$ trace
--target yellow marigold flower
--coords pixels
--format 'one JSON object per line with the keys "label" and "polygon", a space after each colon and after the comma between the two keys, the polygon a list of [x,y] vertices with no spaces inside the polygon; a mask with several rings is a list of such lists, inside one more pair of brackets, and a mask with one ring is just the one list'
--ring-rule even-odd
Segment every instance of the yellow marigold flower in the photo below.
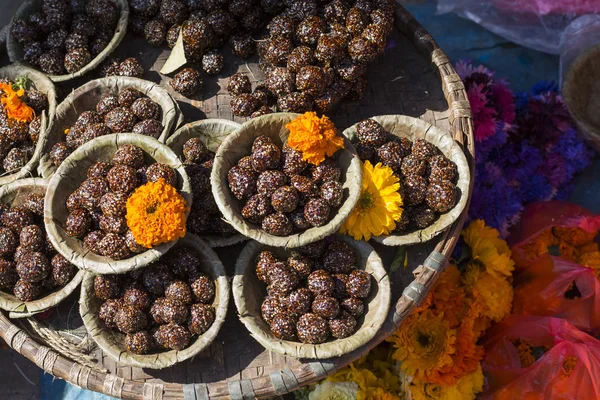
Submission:
{"label": "yellow marigold flower", "polygon": [[128,198],[126,208],[126,216],[127,224],[137,243],[148,248],[186,236],[186,215],[187,207],[184,199],[173,186],[168,184],[162,178],[155,182],[150,182],[140,187]]}
{"label": "yellow marigold flower", "polygon": [[540,234],[535,238],[526,243],[520,247],[520,252],[529,260],[534,260],[540,257],[548,252],[548,247],[558,245],[559,245],[561,241],[552,234],[552,229],[547,229]]}
{"label": "yellow marigold flower", "polygon": [[326,116],[318,117],[315,112],[307,112],[285,126],[290,132],[287,143],[292,148],[302,153],[303,159],[309,163],[314,165],[318,165],[325,160],[326,156],[331,157],[340,149],[344,148],[344,139],[338,135],[335,126]]}
{"label": "yellow marigold flower", "polygon": [[383,389],[378,387],[370,390],[367,393],[367,398],[371,400],[399,400],[401,399],[397,396]]}
{"label": "yellow marigold flower", "polygon": [[552,232],[554,236],[572,246],[577,247],[583,246],[592,242],[594,239],[597,233],[596,231],[590,232],[583,230],[585,229],[577,228],[553,227]]}
{"label": "yellow marigold flower", "polygon": [[0,83],[0,88],[3,92],[0,98],[0,103],[5,105],[5,109],[7,113],[8,118],[22,122],[31,122],[35,116],[34,110],[25,103],[21,98],[24,94],[24,89],[19,89],[18,91],[14,91],[11,84],[5,83]]}
{"label": "yellow marigold flower", "polygon": [[484,315],[494,321],[497,322],[501,321],[505,316],[509,314],[512,308],[513,292],[512,284],[504,278],[493,275],[488,272],[475,263],[472,263],[467,266],[463,279],[464,283],[475,302],[480,303]]}
{"label": "yellow marigold flower", "polygon": [[402,217],[402,198],[399,192],[400,186],[399,179],[394,174],[392,169],[379,163],[373,167],[369,161],[364,161],[363,166],[362,191],[357,204],[340,230],[340,232],[348,234],[357,240],[370,240],[371,236],[387,235],[396,227],[396,222]]}
{"label": "yellow marigold flower", "polygon": [[451,366],[453,362],[451,355],[455,352],[456,330],[450,328],[448,323],[441,314],[436,316],[430,309],[425,312],[411,315],[388,340],[393,343],[396,350],[393,355],[394,359],[401,362],[400,368],[408,374],[415,376],[421,379],[426,377],[429,372]]}
{"label": "yellow marigold flower", "polygon": [[333,382],[329,380],[327,380],[316,386],[316,388],[309,395],[309,400],[357,400],[358,386],[355,382]]}
{"label": "yellow marigold flower", "polygon": [[416,379],[411,382],[409,388],[412,400],[474,400],[479,393],[483,391],[484,378],[481,366],[480,364],[477,369],[473,372],[460,379],[456,385],[448,387],[422,381]]}
{"label": "yellow marigold flower", "polygon": [[490,274],[501,276],[511,276],[514,266],[514,262],[511,258],[511,252],[506,242],[499,237],[499,233],[496,229],[486,226],[483,220],[475,220],[461,233],[466,243],[471,249],[473,259],[482,262]]}

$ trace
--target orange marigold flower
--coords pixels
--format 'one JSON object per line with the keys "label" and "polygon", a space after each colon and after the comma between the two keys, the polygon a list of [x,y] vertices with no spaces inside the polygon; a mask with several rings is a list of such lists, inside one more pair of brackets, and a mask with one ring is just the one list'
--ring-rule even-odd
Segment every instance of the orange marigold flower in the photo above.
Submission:
{"label": "orange marigold flower", "polygon": [[162,178],[155,182],[150,182],[140,187],[128,198],[126,207],[127,211],[126,216],[127,224],[138,244],[148,248],[186,236],[186,216],[187,206],[184,199],[173,186],[168,184]]}
{"label": "orange marigold flower", "polygon": [[325,160],[326,156],[331,157],[340,149],[344,148],[344,142],[343,138],[337,135],[337,131],[333,123],[326,116],[318,117],[315,112],[307,112],[285,126],[290,132],[287,143],[292,148],[302,153],[303,159],[313,165],[318,165]]}
{"label": "orange marigold flower", "polygon": [[517,351],[521,364],[521,368],[527,368],[533,364],[536,360],[535,356],[533,355],[531,342],[518,338],[516,339],[510,340],[515,347]]}
{"label": "orange marigold flower", "polygon": [[551,230],[555,236],[565,242],[566,242],[572,246],[579,247],[587,244],[593,242],[594,239],[597,233],[597,231],[589,232],[580,228],[575,228],[555,227]]}
{"label": "orange marigold flower", "polygon": [[562,371],[561,375],[563,378],[567,378],[571,375],[575,368],[579,360],[576,356],[568,356],[563,360],[562,367]]}
{"label": "orange marigold flower", "polygon": [[447,268],[441,275],[432,290],[432,310],[436,315],[443,314],[445,320],[449,322],[450,326],[454,328],[459,325],[462,318],[467,310],[468,305],[465,300],[465,293],[461,281],[461,273],[455,264],[451,264]]}
{"label": "orange marigold flower", "polygon": [[24,89],[19,89],[18,91],[14,91],[11,84],[5,83],[0,83],[0,88],[3,92],[0,98],[0,103],[5,105],[8,118],[22,122],[31,122],[35,116],[34,110],[25,103],[21,98],[24,94]]}

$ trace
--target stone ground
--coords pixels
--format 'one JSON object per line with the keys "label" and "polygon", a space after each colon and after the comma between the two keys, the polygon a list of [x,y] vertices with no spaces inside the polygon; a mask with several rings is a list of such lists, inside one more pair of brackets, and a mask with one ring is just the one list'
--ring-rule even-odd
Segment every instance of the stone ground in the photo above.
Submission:
{"label": "stone ground", "polygon": [[[431,0],[404,0],[405,5],[436,39],[452,60],[467,59],[482,63],[499,72],[499,76],[508,78],[513,90],[527,90],[534,83],[542,79],[558,80],[558,57],[533,51],[511,43],[487,31],[475,24],[452,15],[435,16],[435,2]],[[34,364],[11,350],[0,350],[0,398],[14,400],[108,400],[106,396],[78,389],[60,380],[54,380],[50,375],[43,375]],[[600,173],[600,162],[597,162],[580,177],[572,200],[600,213],[600,192],[596,178]],[[0,15],[0,27],[6,25],[22,0],[0,0],[0,6],[3,11]]]}

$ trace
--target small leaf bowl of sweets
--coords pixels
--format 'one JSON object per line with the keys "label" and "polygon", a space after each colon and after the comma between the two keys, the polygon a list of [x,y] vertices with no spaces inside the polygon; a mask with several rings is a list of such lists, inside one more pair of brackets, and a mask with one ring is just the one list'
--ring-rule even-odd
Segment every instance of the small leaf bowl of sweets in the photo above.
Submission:
{"label": "small leaf bowl of sweets", "polygon": [[390,305],[391,293],[389,278],[377,253],[367,242],[354,240],[350,237],[337,234],[296,249],[285,249],[266,246],[254,241],[247,244],[238,259],[232,288],[235,302],[241,320],[256,340],[269,350],[292,357],[318,359],[336,357],[355,350],[369,342],[383,325]]}
{"label": "small leaf bowl of sweets", "polygon": [[77,88],[58,105],[53,126],[48,133],[47,138],[40,161],[39,172],[44,178],[49,178],[56,170],[65,158],[82,145],[98,137],[114,133],[133,133],[152,137],[164,143],[173,130],[177,129],[183,118],[182,114],[177,104],[165,89],[152,82],[132,77],[120,77],[112,76],[91,81]]}
{"label": "small leaf bowl of sweets", "polygon": [[188,231],[199,236],[212,247],[222,247],[232,245],[247,239],[239,233],[228,223],[224,219],[218,208],[211,189],[210,177],[214,162],[215,152],[228,135],[241,127],[238,123],[232,121],[219,119],[208,119],[187,124],[180,128],[168,139],[166,144],[184,161],[184,166],[190,180],[194,199],[193,205],[188,218],[187,227]]}
{"label": "small leaf bowl of sweets", "polygon": [[0,262],[0,308],[9,312],[11,318],[24,318],[40,313],[57,305],[74,291],[82,281],[84,273],[58,253],[48,239],[44,228],[43,217],[44,198],[48,185],[47,181],[35,178],[16,180],[0,189],[0,253],[2,258]]}
{"label": "small leaf bowl of sweets", "polygon": [[186,235],[174,248],[158,261],[146,268],[121,275],[100,275],[86,274],[82,286],[80,310],[86,329],[102,350],[121,365],[141,368],[162,369],[191,358],[207,348],[216,337],[225,319],[229,300],[230,286],[224,267],[216,254],[205,242],[193,235]]}
{"label": "small leaf bowl of sweets", "polygon": [[100,274],[120,274],[138,269],[157,260],[181,238],[185,236],[187,216],[192,203],[191,189],[187,175],[181,162],[171,149],[149,136],[128,133],[103,136],[81,146],[66,159],[51,178],[44,206],[44,220],[50,240],[61,254],[81,269]]}
{"label": "small leaf bowl of sweets", "polygon": [[217,151],[211,177],[213,195],[223,216],[237,231],[263,244],[281,247],[299,247],[323,238],[336,232],[346,219],[358,200],[360,193],[362,171],[359,159],[350,141],[339,136],[332,122],[326,117],[317,117],[315,113],[296,114],[279,113],[266,115],[250,120],[226,138]]}
{"label": "small leaf bowl of sweets", "polygon": [[[372,237],[378,242],[390,246],[398,246],[426,242],[449,227],[460,215],[466,206],[471,177],[469,167],[463,151],[452,135],[422,120],[402,115],[376,116],[360,122],[344,131],[344,136],[351,140],[365,166],[371,165],[378,169],[387,169],[396,183],[401,197],[400,211],[395,220],[390,219],[388,224],[382,227],[383,234]],[[361,235],[357,224],[349,224],[355,219],[352,215],[341,230],[358,239]],[[367,202],[358,201],[363,208]]]}

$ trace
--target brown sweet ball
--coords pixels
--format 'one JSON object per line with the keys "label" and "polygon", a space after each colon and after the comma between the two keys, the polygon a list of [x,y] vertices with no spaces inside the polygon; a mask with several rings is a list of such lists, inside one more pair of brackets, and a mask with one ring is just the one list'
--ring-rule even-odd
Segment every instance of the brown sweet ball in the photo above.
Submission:
{"label": "brown sweet ball", "polygon": [[117,327],[116,325],[115,318],[118,312],[123,305],[122,300],[120,299],[109,299],[104,302],[100,307],[99,311],[98,316],[104,323],[109,329],[113,329]]}
{"label": "brown sweet ball", "polygon": [[23,206],[34,214],[39,216],[43,216],[44,202],[44,195],[37,193],[29,193],[25,198]]}
{"label": "brown sweet ball", "polygon": [[149,293],[143,289],[137,286],[133,286],[126,290],[123,296],[123,300],[125,305],[136,307],[142,311],[146,312],[150,311],[152,301]]}
{"label": "brown sweet ball", "polygon": [[72,150],[65,142],[57,142],[52,148],[50,152],[50,157],[54,165],[58,166],[71,154]]}
{"label": "brown sweet ball", "polygon": [[400,220],[396,221],[395,226],[394,233],[401,233],[405,232],[408,228],[410,224],[410,219],[408,211],[404,210],[402,213],[401,218]]}
{"label": "brown sweet ball", "polygon": [[182,279],[194,279],[198,274],[198,269],[202,262],[200,255],[192,249],[185,247],[177,248],[177,251],[171,252],[166,259],[168,265],[174,274]]}
{"label": "brown sweet ball", "polygon": [[212,302],[215,296],[216,289],[214,281],[207,276],[203,275],[199,275],[199,276],[191,280],[191,289],[194,296],[195,300],[201,303],[207,304]]}
{"label": "brown sweet ball", "polygon": [[383,165],[388,166],[396,172],[400,172],[401,170],[403,158],[403,151],[402,147],[398,142],[394,141],[389,141],[377,149],[377,154]]}
{"label": "brown sweet ball", "polygon": [[231,96],[237,96],[245,93],[249,95],[252,91],[252,85],[250,80],[247,75],[241,73],[237,73],[232,75],[227,84],[227,88],[228,92]]}
{"label": "brown sweet ball", "polygon": [[349,313],[345,311],[342,311],[337,318],[329,320],[329,327],[331,334],[334,338],[340,339],[348,337],[355,333],[357,326],[357,322],[355,318]]}
{"label": "brown sweet ball", "polygon": [[265,195],[258,194],[253,196],[248,200],[244,206],[241,211],[242,216],[247,220],[252,223],[261,225],[265,217],[275,212],[275,211],[271,205],[271,200]]}
{"label": "brown sweet ball", "polygon": [[311,171],[312,177],[316,183],[320,183],[329,181],[333,180],[335,181],[339,181],[341,176],[341,169],[339,168],[334,160],[330,158],[326,158],[324,161],[317,166],[313,166]]}
{"label": "brown sweet ball", "polygon": [[258,254],[256,261],[256,273],[259,280],[268,284],[269,282],[268,273],[270,266],[278,261],[274,254],[268,251],[263,251]]}
{"label": "brown sweet ball", "polygon": [[343,37],[329,33],[330,34],[324,34],[319,37],[315,53],[316,58],[323,63],[332,65],[341,60],[346,56],[346,51],[347,43]]}
{"label": "brown sweet ball", "polygon": [[84,208],[90,211],[98,210],[100,205],[100,200],[103,195],[109,192],[109,186],[106,180],[102,178],[89,178],[82,183],[78,190],[79,194],[79,202],[82,206]]}
{"label": "brown sweet ball", "polygon": [[164,315],[164,306],[168,300],[163,297],[158,298],[152,303],[149,315],[156,324],[165,324]]}
{"label": "brown sweet ball", "polygon": [[185,304],[180,301],[176,300],[166,299],[162,304],[162,306],[160,310],[161,318],[166,323],[173,323],[180,324],[185,323],[188,317],[188,308]]}
{"label": "brown sweet ball", "polygon": [[294,91],[295,83],[295,77],[287,68],[283,67],[276,67],[272,68],[266,72],[266,77],[265,84],[268,89],[277,96],[282,96],[290,93]]}
{"label": "brown sweet ball", "polygon": [[126,108],[130,108],[137,99],[145,97],[143,93],[136,89],[128,87],[119,92],[118,96],[118,100],[119,106]]}
{"label": "brown sweet ball", "polygon": [[295,23],[290,17],[283,14],[281,14],[274,17],[269,23],[267,27],[271,36],[278,36],[289,37],[293,36],[295,29]]}
{"label": "brown sweet ball", "polygon": [[89,178],[105,178],[107,174],[111,168],[112,167],[110,163],[106,162],[98,162],[94,164],[88,169],[87,176]]}
{"label": "brown sweet ball", "polygon": [[124,237],[120,235],[113,233],[107,233],[103,239],[98,243],[98,248],[103,256],[110,258],[114,260],[120,260],[128,257],[130,253],[128,248]]}
{"label": "brown sweet ball", "polygon": [[329,330],[327,321],[318,315],[311,313],[307,313],[300,317],[296,326],[297,330],[297,335],[301,342],[311,344],[317,344],[324,343],[327,339],[329,335]]}
{"label": "brown sweet ball", "polygon": [[410,219],[412,225],[419,229],[423,229],[431,225],[437,218],[437,214],[432,210],[424,205],[420,205],[406,210]]}
{"label": "brown sweet ball", "polygon": [[0,259],[0,289],[11,290],[19,279],[19,277],[15,268],[15,264],[11,261]]}
{"label": "brown sweet ball", "polygon": [[234,115],[239,116],[248,117],[261,106],[258,101],[252,94],[247,93],[243,93],[232,98],[230,102],[230,106]]}
{"label": "brown sweet ball", "polygon": [[238,166],[234,166],[229,171],[227,176],[229,188],[238,200],[242,200],[244,198],[249,197],[256,191],[256,177],[254,171],[246,168],[242,168]]}
{"label": "brown sweet ball", "polygon": [[196,69],[192,68],[185,68],[177,73],[174,77],[170,82],[170,86],[176,91],[184,96],[189,97],[193,96],[201,90],[203,83],[200,73]]}
{"label": "brown sweet ball", "polygon": [[359,270],[355,270],[350,273],[349,278],[347,282],[347,288],[348,292],[351,297],[364,298],[368,297],[371,289],[371,275],[365,271]]}
{"label": "brown sweet ball", "polygon": [[317,184],[314,180],[308,177],[301,175],[290,175],[290,182],[291,186],[297,190],[300,196],[300,200],[301,204],[305,204],[309,199],[313,197],[317,197],[319,193]]}
{"label": "brown sweet ball", "polygon": [[127,230],[125,234],[125,236],[126,244],[130,252],[136,254],[141,253],[147,250],[146,248],[137,243],[137,242],[131,230]]}
{"label": "brown sweet ball", "polygon": [[159,163],[154,163],[147,168],[146,172],[147,180],[150,182],[157,182],[160,178],[164,179],[166,183],[172,186],[175,186],[177,181],[177,176],[175,170],[169,166],[165,164]]}
{"label": "brown sweet ball", "polygon": [[444,213],[451,210],[456,205],[457,199],[457,190],[452,182],[441,180],[430,184],[428,188],[425,200],[428,207],[434,211],[440,213]]}
{"label": "brown sweet ball", "polygon": [[209,154],[208,150],[200,138],[195,137],[186,141],[183,146],[183,154],[186,162],[199,163],[203,161]]}
{"label": "brown sweet ball", "polygon": [[427,173],[428,164],[425,160],[418,158],[411,154],[402,159],[401,171],[403,175],[407,176],[412,175],[416,175],[423,176]]}
{"label": "brown sweet ball", "polygon": [[427,192],[427,182],[425,178],[421,176],[416,175],[412,175],[406,177],[404,181],[403,192],[403,199],[406,205],[417,205],[422,203],[425,199]]}
{"label": "brown sweet ball", "polygon": [[377,44],[361,37],[356,37],[349,42],[347,50],[350,56],[354,62],[367,65],[374,61],[380,53],[379,54],[380,49]]}
{"label": "brown sweet ball", "polygon": [[293,149],[286,144],[283,148],[283,172],[288,175],[298,175],[304,172],[308,168],[308,163],[302,158],[302,154],[298,151]]}
{"label": "brown sweet ball", "polygon": [[282,261],[271,264],[271,265],[267,272],[269,282],[268,292],[277,296],[286,296],[298,287],[299,283],[299,278],[294,269]]}
{"label": "brown sweet ball", "polygon": [[38,283],[34,283],[26,281],[21,279],[15,285],[13,291],[16,298],[20,301],[29,302],[27,301],[32,301],[39,297],[41,290],[41,285]]}
{"label": "brown sweet ball", "polygon": [[103,96],[97,104],[96,109],[97,114],[103,117],[115,108],[119,107],[119,97],[116,95],[110,93]]}
{"label": "brown sweet ball", "polygon": [[255,149],[253,145],[252,158],[252,164],[253,168],[256,172],[260,172],[265,171],[269,169],[278,169],[280,165],[281,161],[281,151],[279,147],[273,143],[264,143],[263,145],[259,146]]}
{"label": "brown sweet ball", "polygon": [[285,312],[288,311],[286,299],[278,297],[266,297],[261,306],[261,315],[264,321],[270,324],[275,316],[275,315],[287,313]]}
{"label": "brown sweet ball", "polygon": [[137,121],[136,117],[130,109],[122,107],[118,107],[108,112],[104,118],[104,124],[114,133],[127,132],[131,132]]}
{"label": "brown sweet ball", "polygon": [[283,186],[287,184],[288,178],[283,172],[275,170],[267,170],[262,172],[261,172],[257,179],[257,183],[256,185],[258,193],[269,197],[278,189]]}
{"label": "brown sweet ball", "polygon": [[94,290],[96,297],[97,297],[103,300],[115,299],[120,297],[122,291],[121,278],[116,275],[99,275],[94,278]]}
{"label": "brown sweet ball", "polygon": [[[45,247],[45,234],[43,230],[39,226],[35,225],[30,225],[23,228],[19,236],[19,243],[22,247],[28,251],[42,251]],[[0,252],[2,249],[2,240],[3,238],[0,234]],[[13,248],[16,249],[16,244]]]}
{"label": "brown sweet ball", "polygon": [[[366,73],[367,69],[365,65],[358,64],[349,59],[345,59],[336,65],[335,69],[339,76],[343,79],[350,82],[355,82]],[[387,135],[383,129],[375,128],[378,132],[371,138],[380,144],[374,145],[372,143],[369,139],[369,133],[374,133],[367,128],[376,126],[366,121],[371,121],[375,124],[379,125],[374,120],[368,119],[363,121],[358,124],[357,129],[359,128],[367,133],[366,137],[366,141],[360,139],[364,137],[359,134],[358,137],[360,142],[370,146],[377,147],[385,142],[385,137]],[[383,139],[381,133],[384,133]]]}
{"label": "brown sweet ball", "polygon": [[313,198],[308,201],[304,207],[304,216],[307,221],[311,226],[316,227],[322,226],[326,224],[329,220],[330,208],[325,200],[318,198]]}
{"label": "brown sweet ball", "polygon": [[122,216],[111,216],[101,215],[99,221],[99,225],[100,229],[106,233],[124,234],[127,230],[127,224],[126,219]]}
{"label": "brown sweet ball", "polygon": [[131,107],[131,111],[141,120],[154,119],[159,119],[161,110],[160,106],[157,103],[146,97],[135,100]]}
{"label": "brown sweet ball", "polygon": [[313,50],[309,47],[305,46],[298,46],[292,51],[288,57],[287,64],[287,69],[292,73],[298,73],[302,68],[310,65],[314,63],[315,61]]}
{"label": "brown sweet ball", "polygon": [[290,37],[284,36],[271,36],[264,45],[264,51],[259,52],[262,56],[270,65],[275,66],[284,67],[287,63],[287,59],[293,50],[294,49],[294,45]]}
{"label": "brown sweet ball", "polygon": [[271,331],[275,337],[281,340],[293,340],[296,336],[296,319],[292,315],[285,313],[280,313],[275,315],[272,319],[270,323],[270,327]]}
{"label": "brown sweet ball", "polygon": [[123,217],[126,213],[126,208],[127,196],[123,193],[119,193],[109,192],[104,195],[100,200],[100,207],[103,214],[108,217]]}
{"label": "brown sweet ball", "polygon": [[115,165],[108,173],[106,179],[112,191],[115,192],[128,194],[129,193],[136,189],[139,183],[138,177],[135,169],[129,166],[123,165]]}
{"label": "brown sweet ball", "polygon": [[89,250],[96,254],[101,254],[99,245],[101,241],[104,237],[105,233],[99,230],[93,231],[86,235],[84,239],[84,246]]}
{"label": "brown sweet ball", "polygon": [[326,29],[326,25],[324,21],[317,16],[311,16],[301,21],[296,30],[296,38],[299,43],[307,45],[312,46],[317,45],[317,41],[320,35],[324,33]]}
{"label": "brown sweet ball", "polygon": [[92,225],[92,219],[88,211],[83,209],[77,209],[69,214],[65,223],[65,229],[67,234],[72,237],[80,237],[85,236],[88,232]]}
{"label": "brown sweet ball", "polygon": [[364,314],[365,308],[363,301],[360,299],[351,297],[341,301],[341,308],[345,311],[352,315],[353,317],[358,318]]}
{"label": "brown sweet ball", "polygon": [[0,255],[7,256],[15,252],[17,245],[17,238],[13,232],[8,228],[4,227],[0,227]]}
{"label": "brown sweet ball", "polygon": [[428,160],[439,153],[439,151],[437,147],[429,142],[423,139],[418,139],[413,142],[412,148],[412,154],[419,158],[424,160]]}
{"label": "brown sweet ball", "polygon": [[280,213],[274,213],[264,218],[261,225],[263,230],[268,233],[277,236],[286,236],[291,234],[293,230],[292,224],[288,217],[284,214]]}
{"label": "brown sweet ball", "polygon": [[359,9],[355,8],[351,8],[348,13],[346,20],[346,26],[348,31],[354,36],[359,36],[366,27],[368,25],[369,19],[366,13]]}
{"label": "brown sweet ball", "polygon": [[287,260],[287,265],[293,268],[301,280],[307,279],[311,273],[313,269],[313,262],[308,258],[297,253],[293,253]]}
{"label": "brown sweet ball", "polygon": [[117,312],[115,316],[114,321],[116,326],[121,332],[126,333],[133,333],[138,332],[142,330],[146,327],[148,323],[146,314],[138,308],[133,306],[123,305]]}
{"label": "brown sweet ball", "polygon": [[302,315],[310,312],[314,296],[307,288],[299,288],[291,293],[288,298],[287,306],[287,310],[296,317],[298,317]]}
{"label": "brown sweet ball", "polygon": [[[250,115],[250,118],[256,118],[269,114],[273,113],[272,109],[266,106],[262,106],[259,108],[254,112]],[[260,103],[261,100],[255,96],[254,92],[253,95]]]}
{"label": "brown sweet ball", "polygon": [[277,106],[281,112],[286,112],[303,113],[311,110],[313,102],[312,98],[307,93],[301,92],[293,92],[288,94],[280,96],[277,102]]}
{"label": "brown sweet ball", "polygon": [[283,186],[274,191],[271,197],[271,203],[274,209],[278,212],[284,213],[288,213],[296,209],[298,205],[299,197],[298,193],[296,189],[290,186]]}
{"label": "brown sweet ball", "polygon": [[437,155],[432,157],[429,161],[429,182],[431,183],[444,180],[446,181],[453,182],[458,175],[457,168],[456,164],[445,156],[443,155]]}
{"label": "brown sweet ball", "polygon": [[329,181],[324,183],[321,187],[320,193],[321,197],[329,206],[333,207],[337,207],[341,205],[343,198],[343,187],[339,181]]}
{"label": "brown sweet ball", "polygon": [[75,269],[74,265],[69,262],[66,258],[59,254],[57,254],[52,258],[51,262],[52,270],[51,275],[54,281],[59,286],[64,286],[68,284],[75,275]]}
{"label": "brown sweet ball", "polygon": [[142,331],[131,334],[127,334],[125,338],[125,346],[127,350],[135,354],[141,355],[149,353],[154,347],[154,340],[151,334],[147,331]]}
{"label": "brown sweet ball", "polygon": [[136,58],[131,57],[122,61],[119,65],[119,75],[124,76],[134,77],[141,78],[144,74],[144,69]]}
{"label": "brown sweet ball", "polygon": [[235,55],[244,58],[248,58],[253,55],[256,51],[256,46],[255,42],[252,37],[246,34],[233,34],[229,39],[229,45]]}
{"label": "brown sweet ball", "polygon": [[338,300],[332,297],[326,296],[316,296],[312,304],[312,312],[317,315],[323,318],[327,319],[331,319],[336,318],[339,314],[340,310],[340,306]]}
{"label": "brown sweet ball", "polygon": [[334,274],[332,276],[334,283],[334,290],[333,297],[340,300],[340,301],[349,297],[347,290],[347,283],[350,275],[344,274]]}
{"label": "brown sweet ball", "polygon": [[[141,168],[144,164],[144,154],[141,148],[130,144],[122,144],[119,148],[115,153],[112,160],[114,164],[119,165],[124,165],[132,167],[136,169]],[[135,101],[142,100],[143,99],[139,99]]]}
{"label": "brown sweet ball", "polygon": [[192,293],[190,286],[186,283],[182,281],[174,281],[166,288],[165,292],[165,296],[167,299],[179,301],[184,304],[188,304],[192,303],[193,298]]}
{"label": "brown sweet ball", "polygon": [[34,224],[34,219],[32,213],[27,209],[23,207],[14,207],[4,212],[0,217],[0,223],[4,226],[10,228],[15,234],[19,234],[22,229],[26,226]]}
{"label": "brown sweet ball", "polygon": [[323,270],[316,270],[310,274],[307,280],[308,289],[316,296],[332,296],[334,291],[335,287],[334,281],[332,277],[327,271]]}
{"label": "brown sweet ball", "polygon": [[202,335],[211,327],[215,320],[215,310],[213,306],[205,304],[193,304],[190,309],[190,317],[188,326],[190,331],[193,335]]}
{"label": "brown sweet ball", "polygon": [[357,261],[356,251],[352,246],[345,242],[339,240],[335,240],[328,245],[323,260],[324,268],[328,271],[334,273],[349,273],[354,267]]}
{"label": "brown sweet ball", "polygon": [[315,261],[320,261],[324,254],[327,247],[327,245],[323,239],[318,241],[314,242],[296,249],[299,253]]}
{"label": "brown sweet ball", "polygon": [[299,208],[294,211],[288,215],[293,227],[293,231],[300,232],[310,228],[311,226],[304,216],[304,212],[303,208]]}

